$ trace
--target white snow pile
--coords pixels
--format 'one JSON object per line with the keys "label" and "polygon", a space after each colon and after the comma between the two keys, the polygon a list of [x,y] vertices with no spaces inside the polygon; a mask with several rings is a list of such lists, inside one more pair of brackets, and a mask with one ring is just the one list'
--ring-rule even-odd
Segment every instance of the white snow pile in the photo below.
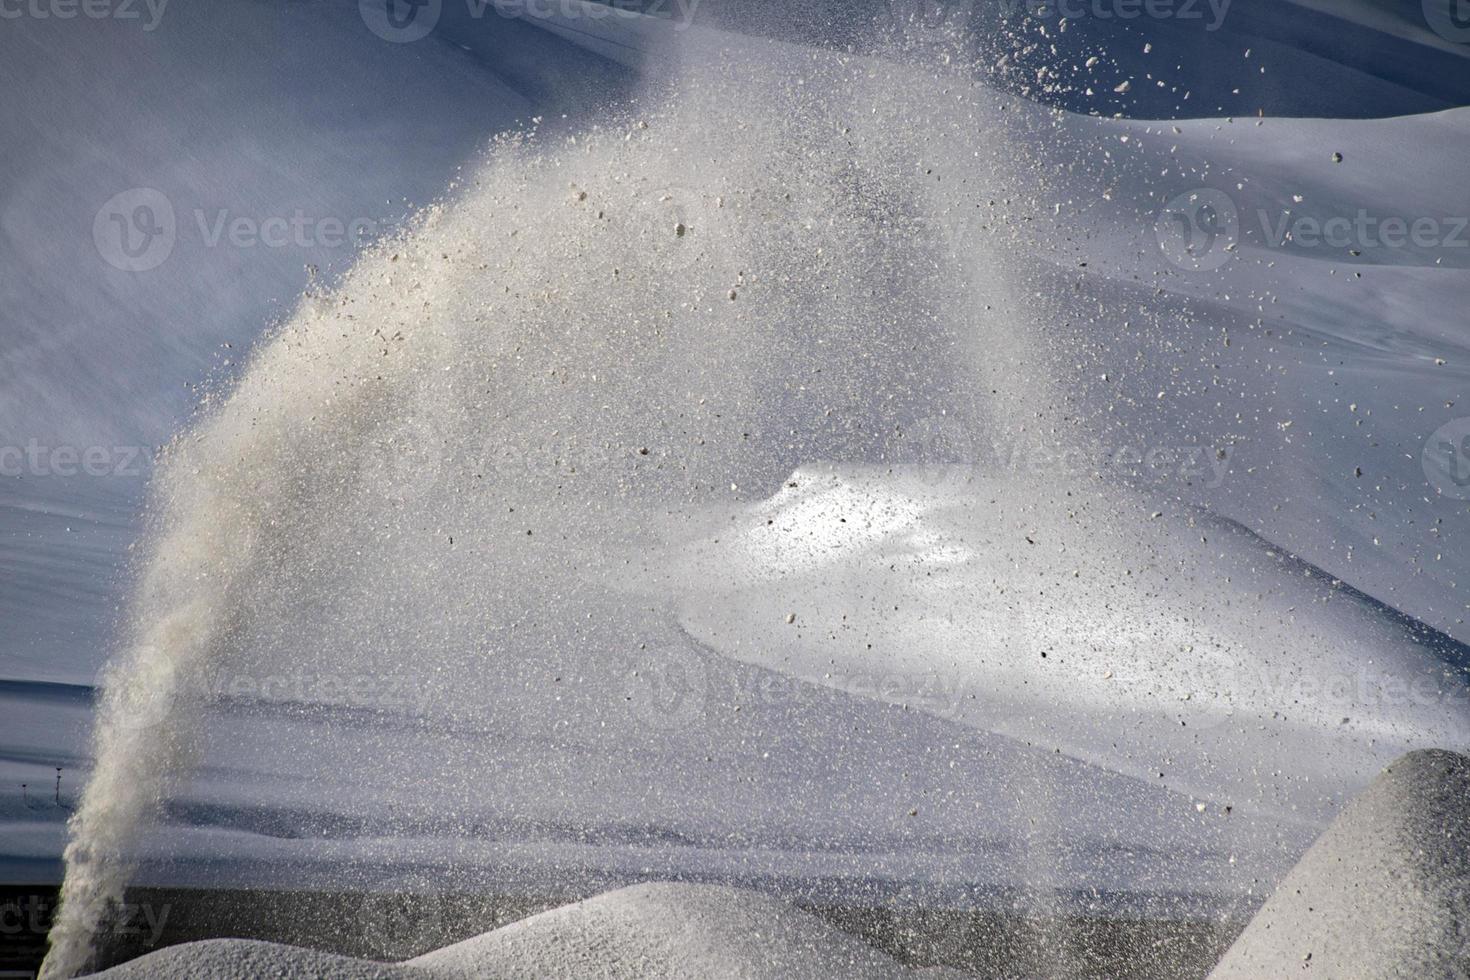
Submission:
{"label": "white snow pile", "polygon": [[1466,976],[1470,971],[1470,938],[1466,934],[1466,907],[1470,884],[1470,756],[1427,749],[1405,755],[1388,768],[1336,820],[1277,889],[1211,974],[1212,980],[1280,976],[1293,967],[1313,968],[1313,975],[1326,977],[1383,978]]}
{"label": "white snow pile", "polygon": [[804,978],[808,980],[959,976],[950,970],[912,970],[808,913],[752,891],[708,885],[655,883],[627,887],[529,918],[401,964],[383,964],[257,941],[213,940],[170,947],[97,975],[117,980],[140,978],[203,980],[251,980],[263,976],[328,980],[459,980],[463,978],[626,978],[644,980],[700,978]]}

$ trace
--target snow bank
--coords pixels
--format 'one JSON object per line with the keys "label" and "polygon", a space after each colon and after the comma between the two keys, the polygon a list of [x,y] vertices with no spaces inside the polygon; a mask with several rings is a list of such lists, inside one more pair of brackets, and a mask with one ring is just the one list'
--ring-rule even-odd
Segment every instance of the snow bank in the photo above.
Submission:
{"label": "snow bank", "polygon": [[247,980],[260,977],[273,977],[282,980],[402,980],[423,975],[418,971],[265,942],[231,939],[219,939],[173,946],[95,975],[120,980]]}
{"label": "snow bank", "polygon": [[821,920],[774,899],[749,891],[715,886],[657,883],[630,887],[572,905],[556,909],[410,961],[431,976],[445,980],[489,975],[511,978],[595,976],[652,980],[699,977],[784,978],[893,978],[912,974],[890,958]]}
{"label": "snow bank", "polygon": [[118,980],[141,978],[203,980],[252,980],[261,976],[326,980],[464,980],[491,976],[502,979],[546,977],[646,980],[737,977],[752,980],[802,977],[808,980],[958,976],[948,970],[911,970],[846,933],[784,903],[753,892],[716,886],[657,883],[630,887],[547,912],[401,964],[381,964],[268,943],[240,940],[215,940],[170,947],[97,975]]}
{"label": "snow bank", "polygon": [[1427,750],[1407,754],[1385,770],[1371,786],[1345,810],[1282,883],[1211,974],[1212,980],[1277,976],[1309,966],[1316,976],[1370,979],[1464,976],[1470,968],[1470,947],[1465,932],[1470,873],[1470,757],[1445,751]]}

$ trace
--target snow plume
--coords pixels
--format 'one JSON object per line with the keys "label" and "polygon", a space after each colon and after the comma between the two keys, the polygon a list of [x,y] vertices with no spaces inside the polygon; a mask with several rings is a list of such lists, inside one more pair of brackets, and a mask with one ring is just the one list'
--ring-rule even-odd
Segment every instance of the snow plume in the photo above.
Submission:
{"label": "snow plume", "polygon": [[699,78],[578,134],[529,131],[497,138],[484,164],[400,238],[375,246],[335,288],[309,297],[257,352],[239,382],[169,449],[154,487],[155,531],[130,614],[130,641],[108,674],[95,737],[95,771],[72,822],[62,903],[43,976],[69,977],[86,968],[162,803],[198,757],[210,685],[223,674],[329,656],[362,672],[411,669],[448,700],[494,669],[464,636],[514,628],[536,596],[562,615],[551,637],[562,650],[587,639],[574,571],[582,558],[631,533],[632,511],[672,513],[767,495],[805,460],[949,462],[976,434],[1045,399],[1004,261],[1023,198],[1012,175],[1028,171],[996,94],[900,64],[763,44],[761,59],[714,50],[691,53]]}

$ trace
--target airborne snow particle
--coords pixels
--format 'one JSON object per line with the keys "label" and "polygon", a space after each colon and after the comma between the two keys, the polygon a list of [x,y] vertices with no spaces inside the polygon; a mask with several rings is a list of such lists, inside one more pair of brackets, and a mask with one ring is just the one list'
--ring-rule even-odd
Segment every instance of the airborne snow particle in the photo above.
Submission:
{"label": "airborne snow particle", "polygon": [[1131,87],[1131,81],[1125,81],[1114,87],[1114,92],[1120,94],[1127,93]]}
{"label": "airborne snow particle", "polygon": [[786,624],[793,624],[796,618],[796,614],[794,613],[788,613],[785,620]]}

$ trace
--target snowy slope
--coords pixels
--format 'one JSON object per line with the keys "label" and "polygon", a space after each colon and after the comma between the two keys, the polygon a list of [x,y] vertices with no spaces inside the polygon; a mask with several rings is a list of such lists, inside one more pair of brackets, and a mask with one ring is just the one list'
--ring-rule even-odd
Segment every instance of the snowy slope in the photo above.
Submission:
{"label": "snowy slope", "polygon": [[908,975],[954,976],[953,970],[911,971],[843,932],[769,898],[726,888],[656,885],[626,889],[540,915],[409,961],[432,977],[476,976],[490,969],[505,977],[586,974],[638,977],[790,977],[896,978]]}
{"label": "snowy slope", "polygon": [[1282,883],[1210,975],[1215,980],[1257,977],[1278,971],[1290,963],[1303,963],[1326,974],[1375,980],[1411,976],[1457,976],[1464,973],[1470,958],[1463,931],[1469,828],[1465,802],[1470,783],[1470,759],[1449,752],[1417,752],[1394,761],[1332,825]]}
{"label": "snowy slope", "polygon": [[968,470],[946,469],[938,486],[925,471],[798,471],[778,496],[731,516],[715,537],[689,546],[684,560],[655,561],[651,591],[671,595],[690,634],[728,656],[839,689],[880,678],[866,693],[965,725],[1002,733],[1221,804],[1255,804],[1289,816],[1327,818],[1372,772],[1408,748],[1464,745],[1470,737],[1470,648],[1441,641],[1234,525],[1188,511],[1150,514],[1143,501],[1117,501],[1096,490],[1050,499],[1045,484],[978,478]]}
{"label": "snowy slope", "polygon": [[[493,443],[454,444],[449,407],[492,343],[465,329],[425,361],[449,376],[409,372],[414,411],[430,421],[423,447],[456,447],[503,485],[531,467],[530,492],[493,499],[520,507],[525,523],[459,539],[479,499],[446,495],[413,509],[436,486],[390,456],[384,486],[353,485],[359,442],[320,443],[339,359],[379,355],[312,328],[273,346],[271,357],[326,366],[278,410],[268,383],[236,405],[242,435],[258,418],[280,421],[291,457],[260,461],[244,506],[301,482],[280,532],[309,561],[271,564],[241,586],[240,658],[206,712],[198,777],[175,788],[145,849],[144,878],[195,883],[621,883],[651,876],[707,878],[844,898],[921,886],[945,902],[1007,895],[1018,883],[1046,894],[1035,901],[1213,909],[1259,895],[1388,756],[1421,745],[1464,746],[1462,583],[1466,551],[1453,546],[1460,507],[1427,483],[1419,454],[1464,382],[1456,324],[1466,295],[1465,258],[1442,242],[1344,256],[1343,249],[1277,248],[1252,233],[1255,211],[1450,217],[1470,210],[1454,160],[1467,128],[1464,111],[1383,120],[1100,121],[993,97],[954,76],[691,29],[679,46],[646,26],[653,55],[617,52],[566,27],[504,18],[443,21],[443,34],[403,45],[319,6],[229,7],[93,42],[43,22],[1,36],[0,72],[24,95],[3,108],[4,358],[0,358],[0,422],[22,444],[156,446],[183,423],[220,344],[247,344],[307,283],[307,263],[340,273],[358,252],[352,247],[222,248],[205,244],[193,213],[398,219],[444,189],[490,133],[535,113],[556,116],[626,94],[636,65],[657,87],[725,47],[756,53],[769,77],[811,78],[814,87],[849,73],[877,91],[962,91],[988,111],[876,149],[906,205],[934,195],[887,249],[852,233],[818,257],[807,235],[830,219],[819,207],[782,229],[790,253],[730,235],[736,267],[668,276],[657,244],[644,254],[613,238],[602,252],[560,220],[529,225],[574,302],[519,289],[511,300],[593,325],[544,363],[495,346],[518,402],[506,411],[527,426]],[[0,773],[6,859],[15,877],[54,878],[66,812],[17,784],[46,787],[64,764],[68,796],[87,763],[91,690],[116,607],[130,593],[122,565],[141,524],[143,472],[86,479],[28,472],[0,490]],[[975,353],[930,327],[917,299],[891,365],[832,357],[840,382],[802,377],[811,359],[845,348],[839,328],[813,342],[801,327],[834,306],[865,330],[863,302],[848,295],[777,307],[777,273],[860,267],[864,285],[936,276],[923,262],[976,280],[967,297],[1044,324],[1034,347],[994,355],[993,373],[1041,407],[956,428],[926,400],[941,366]],[[1458,100],[1462,53],[1418,32],[1331,31],[1345,47],[1292,68],[1315,19],[1256,45],[1289,82],[1272,112],[1418,112]],[[577,200],[569,188],[606,192],[609,209],[652,207],[652,233],[721,234],[722,168],[748,163],[691,130],[663,136],[625,168],[549,173],[525,199]],[[620,333],[653,309],[576,280],[647,273],[670,280],[658,310],[754,307],[769,318],[761,356],[733,342],[689,371],[652,333]],[[576,402],[542,376],[586,351],[604,355],[627,405],[761,448],[697,462],[697,505],[659,486],[673,436],[638,417],[601,420],[608,402],[584,376]],[[116,192],[156,186],[175,204],[179,240],[162,265],[126,274],[102,262],[90,234],[98,209]],[[1242,218],[1242,243],[1218,269],[1181,266],[1156,228],[1164,204],[1203,185],[1225,190]],[[579,506],[558,526],[559,465],[567,454],[620,475],[647,494]],[[416,285],[466,321],[492,283],[414,253]],[[1233,72],[1202,68],[1211,108],[1251,112],[1264,90],[1247,86],[1236,105]],[[447,214],[466,250],[487,264],[513,246],[472,240],[488,214]],[[1142,78],[1173,34],[1146,58],[1127,45],[1087,75]],[[814,422],[844,381],[878,378],[847,420]],[[38,101],[84,139],[51,150],[61,127],[38,127]],[[670,403],[634,401],[646,376],[669,380]],[[1106,448],[1082,463],[1038,461],[1037,451]],[[795,189],[803,207],[837,185],[823,172]],[[681,320],[673,335],[699,353],[720,344]],[[251,476],[250,456],[185,457]],[[401,440],[418,418],[359,418]],[[1007,183],[966,157],[1015,157]],[[1142,97],[1131,107],[1172,116],[1193,105]],[[634,173],[666,194],[613,197]],[[885,102],[884,124],[939,111]],[[694,408],[693,390],[718,391],[716,408]],[[57,51],[97,68],[67,75]],[[364,264],[362,280],[389,283],[395,274]]]}
{"label": "snowy slope", "polygon": [[[1470,196],[1453,176],[1452,149],[1466,138],[1470,114],[1460,111],[1371,122],[1244,120],[1100,127],[1111,161],[1071,185],[1052,259],[1103,301],[1116,331],[1105,350],[1079,331],[1063,330],[1083,426],[1102,442],[1153,445],[1201,444],[1230,450],[1229,475],[1214,486],[1152,483],[1168,496],[1237,519],[1277,544],[1433,627],[1465,640],[1463,576],[1456,558],[1464,504],[1441,472],[1435,432],[1460,416],[1467,367],[1462,336],[1464,300],[1470,293]],[[1200,264],[1183,255],[1176,222],[1201,192],[1221,195],[1231,226]],[[1423,224],[1423,237],[1391,235],[1392,223]]]}
{"label": "snowy slope", "polygon": [[959,976],[955,971],[910,969],[807,913],[755,893],[707,886],[653,885],[623,889],[532,917],[399,964],[371,963],[260,942],[220,940],[176,946],[96,975],[117,980],[139,977],[202,980],[244,980],[264,975],[332,980],[456,980],[492,976],[499,978],[602,978],[606,980],[686,980],[690,978],[770,980],[795,976],[849,980]]}

